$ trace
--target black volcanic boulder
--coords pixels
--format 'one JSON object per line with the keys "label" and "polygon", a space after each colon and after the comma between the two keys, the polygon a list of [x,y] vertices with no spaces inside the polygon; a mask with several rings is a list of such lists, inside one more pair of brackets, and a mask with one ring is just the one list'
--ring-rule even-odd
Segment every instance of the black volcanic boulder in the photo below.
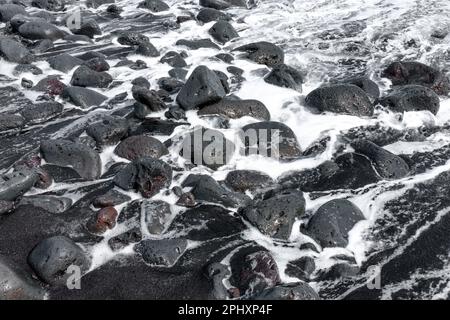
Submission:
{"label": "black volcanic boulder", "polygon": [[279,285],[271,288],[266,289],[254,296],[250,297],[251,300],[320,300],[320,298],[316,291],[308,284],[304,282],[300,282],[298,283],[291,283]]}
{"label": "black volcanic boulder", "polygon": [[71,81],[71,85],[76,86],[85,87],[89,87],[106,88],[112,83],[113,79],[111,75],[105,72],[98,72],[93,70],[87,66],[83,65],[75,70],[72,77]]}
{"label": "black volcanic boulder", "polygon": [[426,87],[419,85],[406,85],[404,86],[395,87],[392,92],[385,96],[380,98],[377,102],[395,112],[420,111],[428,110],[435,115],[438,113],[440,106],[440,100],[438,95],[432,90]]}
{"label": "black volcanic boulder", "polygon": [[35,280],[20,267],[4,255],[0,255],[0,300],[44,300],[46,291],[39,286]]}
{"label": "black volcanic boulder", "polygon": [[370,100],[367,95],[362,89],[355,85],[349,84],[339,84],[335,85],[331,85],[318,88],[309,93],[306,97],[305,102],[307,106],[319,112],[332,112],[342,114],[346,114],[358,116],[372,116],[373,114],[374,108]]}
{"label": "black volcanic boulder", "polygon": [[62,53],[62,54],[56,56],[50,57],[47,61],[53,69],[66,73],[68,72],[77,66],[81,65],[84,61],[80,59],[72,56],[66,53]]}
{"label": "black volcanic boulder", "polygon": [[196,129],[185,137],[182,143],[182,148],[179,154],[195,165],[203,165],[213,170],[216,170],[229,162],[235,150],[234,144],[226,138],[220,131],[203,128]]}
{"label": "black volcanic boulder", "polygon": [[132,89],[133,98],[138,102],[135,105],[135,115],[140,118],[145,118],[145,116],[152,112],[160,111],[166,109],[167,107],[163,100],[158,95],[154,90],[150,90],[144,87],[134,85]]}
{"label": "black volcanic boulder", "polygon": [[248,190],[253,191],[263,188],[270,187],[274,182],[272,178],[265,174],[261,172],[253,170],[235,170],[228,173],[224,181],[227,186],[233,190],[237,192],[244,192]]}
{"label": "black volcanic boulder", "polygon": [[124,168],[118,172],[114,178],[114,183],[121,188],[125,190],[139,190],[144,197],[149,198],[158,193],[162,188],[169,187],[172,181],[172,168],[166,163],[160,160],[147,157],[143,157],[133,161]]}
{"label": "black volcanic boulder", "polygon": [[18,29],[19,34],[25,38],[32,40],[48,39],[52,41],[56,41],[57,40],[65,37],[66,33],[61,30],[54,25],[47,22],[41,21],[30,21],[22,24]]}
{"label": "black volcanic boulder", "polygon": [[61,166],[70,166],[83,178],[87,180],[94,180],[100,177],[102,168],[101,158],[97,152],[86,145],[66,140],[46,140],[41,142],[41,146],[40,149],[44,159],[49,163],[55,164]]}
{"label": "black volcanic boulder", "polygon": [[173,266],[182,255],[183,255],[187,248],[188,243],[186,239],[182,238],[171,238],[169,239],[160,239],[156,240],[152,239],[144,240],[135,246],[135,250],[142,255],[145,262],[153,266],[158,266],[169,267]]}
{"label": "black volcanic boulder", "polygon": [[7,60],[13,62],[23,64],[27,64],[31,63],[34,59],[33,54],[24,46],[18,42],[14,40],[7,38],[0,38],[0,52],[3,57]]}
{"label": "black volcanic boulder", "polygon": [[215,180],[211,176],[205,175],[195,175],[191,174],[182,182],[182,187],[188,187],[192,188],[190,192],[194,197],[197,202],[207,202],[220,204],[226,207],[237,207],[250,200],[249,198],[239,193],[234,192],[227,189],[221,185]]}
{"label": "black volcanic boulder", "polygon": [[108,116],[103,119],[90,125],[86,129],[86,133],[90,136],[96,141],[98,146],[111,145],[118,143],[121,139],[127,135],[129,127],[127,120],[120,117],[114,116]]}
{"label": "black volcanic boulder", "polygon": [[67,285],[70,276],[73,274],[74,268],[78,268],[81,273],[85,272],[89,267],[90,263],[88,258],[81,248],[70,239],[64,236],[56,236],[43,240],[32,249],[28,257],[28,263],[41,280],[51,285],[58,286]]}
{"label": "black volcanic boulder", "polygon": [[395,86],[412,84],[425,86],[431,89],[440,95],[447,95],[450,91],[450,83],[448,78],[440,71],[419,62],[411,61],[409,62],[405,61],[403,62],[395,62],[391,64],[383,71],[382,76],[390,79]]}
{"label": "black volcanic boulder", "polygon": [[11,3],[8,3],[0,5],[0,21],[5,22],[7,22],[11,20],[14,16],[19,14],[23,15],[27,15],[28,14],[23,6],[16,4]]}
{"label": "black volcanic boulder", "polygon": [[302,192],[297,190],[285,190],[280,192],[269,192],[255,198],[255,200],[240,211],[240,214],[243,216],[262,233],[273,238],[278,239],[288,240],[291,234],[293,224],[296,219],[300,219],[305,213],[305,199]]}
{"label": "black volcanic boulder", "polygon": [[34,184],[38,181],[38,174],[34,171],[27,169],[22,169],[20,170],[11,172],[0,175],[0,200],[8,201],[12,201],[19,197],[32,188]]}
{"label": "black volcanic boulder", "polygon": [[211,8],[202,8],[197,15],[197,20],[204,23],[209,23],[207,22],[222,20],[227,21],[231,20],[231,17],[227,14],[219,10]]}
{"label": "black volcanic boulder", "polygon": [[239,296],[243,297],[253,295],[261,292],[266,289],[278,285],[281,281],[277,265],[271,254],[265,249],[261,247],[253,245],[240,248],[231,258],[230,263],[232,275],[230,279],[230,283],[239,290]]}
{"label": "black volcanic boulder", "polygon": [[62,0],[32,0],[31,5],[34,7],[46,10],[55,12],[62,11],[65,9],[66,1]]}
{"label": "black volcanic boulder", "polygon": [[218,10],[221,10],[229,8],[231,5],[230,3],[224,0],[200,0],[199,3],[200,5],[204,7],[211,8]]}
{"label": "black volcanic boulder", "polygon": [[226,117],[226,118],[235,119],[241,118],[245,116],[249,116],[261,120],[270,120],[270,113],[266,107],[263,103],[257,100],[239,100],[235,99],[225,98],[218,102],[208,105],[200,109],[197,114],[200,116],[213,116],[218,115]]}
{"label": "black volcanic boulder", "polygon": [[187,66],[187,64],[183,57],[180,53],[173,51],[169,51],[161,58],[160,62],[162,63],[166,63],[171,66],[175,68],[183,68]]}
{"label": "black volcanic boulder", "polygon": [[137,135],[129,137],[124,140],[115,148],[114,153],[123,158],[125,158],[131,161],[137,159],[141,157],[145,157],[158,158],[168,153],[167,149],[162,142],[155,138],[149,136],[143,135]]}
{"label": "black volcanic boulder", "polygon": [[232,25],[228,22],[223,20],[220,20],[214,24],[208,31],[211,36],[218,42],[222,44],[224,44],[233,39],[239,37],[239,35]]}
{"label": "black volcanic boulder", "polygon": [[379,97],[380,95],[380,91],[378,85],[373,81],[369,78],[365,76],[357,76],[359,77],[354,77],[342,80],[343,83],[351,84],[355,85],[359,87],[366,92],[369,97],[375,99]]}
{"label": "black volcanic boulder", "polygon": [[351,202],[345,199],[336,199],[328,202],[321,206],[310,219],[306,228],[306,233],[318,242],[323,248],[328,247],[346,247],[348,243],[348,233],[354,226],[358,222],[365,219],[360,209]]}
{"label": "black volcanic boulder", "polygon": [[368,157],[372,162],[377,172],[382,178],[389,179],[397,179],[402,178],[408,175],[410,170],[408,165],[404,159],[386,150],[367,140],[358,140],[351,144],[355,151]]}
{"label": "black volcanic boulder", "polygon": [[262,41],[260,42],[252,43],[235,48],[233,51],[240,51],[246,53],[246,58],[255,62],[259,64],[264,64],[270,67],[280,64],[284,62],[284,53],[282,49],[274,44],[266,41]]}
{"label": "black volcanic boulder", "polygon": [[59,115],[63,112],[63,106],[60,102],[53,101],[38,103],[31,107],[31,106],[24,108],[20,113],[24,118],[28,124],[37,124],[45,122]]}
{"label": "black volcanic boulder", "polygon": [[109,98],[93,90],[81,87],[72,86],[64,88],[62,93],[62,97],[69,100],[73,104],[82,108],[88,108],[94,106],[99,106]]}
{"label": "black volcanic boulder", "polygon": [[198,108],[208,104],[214,103],[222,99],[226,94],[225,90],[220,79],[216,73],[205,66],[198,66],[192,73],[178,94],[176,101],[184,110],[190,110]]}
{"label": "black volcanic boulder", "polygon": [[184,84],[184,82],[180,81],[177,79],[169,77],[163,77],[158,80],[158,84],[160,88],[166,91],[170,94],[174,94],[180,91],[182,87]]}
{"label": "black volcanic boulder", "polygon": [[293,188],[297,188],[306,192],[333,190],[342,189],[357,189],[379,181],[380,177],[374,169],[371,161],[365,156],[355,153],[346,153],[339,156],[333,161],[327,161],[323,163],[316,168],[299,171],[288,172],[279,178],[278,182],[283,185]]}
{"label": "black volcanic boulder", "polygon": [[303,77],[299,71],[292,67],[288,66],[284,64],[281,64],[274,66],[272,70],[264,79],[265,82],[272,84],[276,86],[288,88],[293,89],[299,92],[302,92]]}
{"label": "black volcanic boulder", "polygon": [[181,39],[176,42],[177,47],[178,46],[185,46],[192,50],[197,50],[202,48],[219,49],[221,48],[209,39],[197,39],[191,40]]}
{"label": "black volcanic boulder", "polygon": [[166,11],[170,8],[165,2],[158,0],[145,0],[138,5],[138,8],[144,8],[149,10],[153,12],[159,12]]}
{"label": "black volcanic boulder", "polygon": [[296,137],[293,131],[289,127],[282,123],[273,121],[264,121],[247,125],[242,128],[241,138],[245,146],[245,155],[251,155],[258,154],[276,158],[282,160],[291,160],[299,158],[302,153]]}
{"label": "black volcanic boulder", "polygon": [[73,34],[86,36],[90,38],[94,38],[95,35],[101,35],[102,33],[101,29],[97,22],[93,19],[85,19],[87,20],[82,20],[81,24],[78,29],[73,29],[71,30]]}

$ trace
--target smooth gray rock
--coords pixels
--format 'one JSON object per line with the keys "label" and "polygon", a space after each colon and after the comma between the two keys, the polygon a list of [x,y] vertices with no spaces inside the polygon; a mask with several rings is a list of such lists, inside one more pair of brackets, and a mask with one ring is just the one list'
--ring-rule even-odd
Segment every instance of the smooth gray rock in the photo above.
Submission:
{"label": "smooth gray rock", "polygon": [[183,255],[187,248],[187,240],[183,238],[170,238],[172,239],[150,240],[144,240],[136,246],[136,251],[141,254],[145,262],[151,265],[156,266],[170,267],[174,265],[181,256]]}
{"label": "smooth gray rock", "polygon": [[74,57],[69,54],[65,53],[52,57],[50,57],[47,61],[53,69],[60,71],[64,73],[67,73],[77,66],[81,65],[84,62],[81,59]]}
{"label": "smooth gray rock", "polygon": [[22,64],[27,64],[31,63],[34,59],[33,55],[26,47],[19,43],[14,40],[7,38],[0,38],[0,52],[5,59],[11,62]]}
{"label": "smooth gray rock", "polygon": [[221,20],[217,22],[216,22],[208,31],[211,36],[218,42],[222,44],[224,44],[235,38],[239,37],[239,35],[232,25],[229,22]]}
{"label": "smooth gray rock", "polygon": [[47,195],[38,195],[34,196],[27,196],[22,198],[19,205],[29,205],[41,208],[51,213],[57,214],[62,213],[69,209],[72,205],[72,201],[70,198]]}
{"label": "smooth gray rock", "polygon": [[0,21],[5,22],[7,22],[11,20],[15,15],[19,14],[24,15],[28,15],[28,14],[23,6],[11,3],[6,3],[8,4],[4,4],[0,5]]}
{"label": "smooth gray rock", "polygon": [[230,119],[236,119],[241,118],[245,116],[249,116],[261,120],[270,120],[270,113],[266,106],[261,102],[257,100],[239,100],[224,98],[218,102],[206,106],[200,109],[197,114],[200,116],[211,116],[218,115],[223,116]]}
{"label": "smooth gray rock", "polygon": [[358,116],[372,116],[373,114],[374,108],[366,92],[357,86],[350,84],[339,84],[335,85],[331,85],[318,88],[309,93],[306,97],[305,102],[307,106],[318,112],[332,112],[340,114],[346,114]]}
{"label": "smooth gray rock", "polygon": [[272,194],[263,196],[261,200],[258,198],[241,210],[241,214],[253,225],[257,227],[262,233],[276,239],[288,240],[291,234],[293,224],[295,220],[303,217],[305,213],[305,200],[302,192],[295,190],[286,190],[279,193]]}
{"label": "smooth gray rock", "polygon": [[70,166],[78,172],[81,177],[87,180],[94,180],[100,178],[102,167],[100,156],[96,151],[85,145],[66,140],[47,140],[41,142],[40,150],[45,160],[50,163],[62,166]]}
{"label": "smooth gray rock", "polygon": [[55,236],[43,240],[32,249],[28,257],[28,263],[40,279],[53,286],[62,286],[67,285],[68,279],[72,274],[69,268],[78,267],[82,273],[89,268],[90,263],[88,258],[81,248],[70,239],[64,236]]}
{"label": "smooth gray rock", "polygon": [[38,174],[34,171],[26,169],[23,169],[18,171],[14,171],[10,173],[0,175],[0,200],[12,201],[22,195],[34,186],[38,179]]}
{"label": "smooth gray rock", "polygon": [[167,149],[162,142],[155,138],[149,136],[143,135],[138,135],[129,137],[124,140],[115,148],[114,153],[123,158],[125,158],[131,161],[137,159],[141,157],[145,157],[158,158],[168,153]]}
{"label": "smooth gray rock", "polygon": [[24,37],[32,40],[47,39],[53,41],[64,38],[64,36],[67,34],[61,30],[54,25],[46,22],[40,21],[33,21],[29,22],[26,22],[18,28],[18,32]]}
{"label": "smooth gray rock", "polygon": [[84,108],[88,108],[94,106],[99,106],[109,98],[93,90],[81,87],[71,86],[73,87],[66,87],[63,92],[62,96],[67,99],[75,105]]}
{"label": "smooth gray rock", "polygon": [[205,66],[198,66],[192,73],[178,94],[176,100],[183,109],[188,110],[196,109],[205,105],[214,103],[222,99],[226,94],[225,90],[220,79],[214,71],[212,71]]}
{"label": "smooth gray rock", "polygon": [[113,80],[112,76],[105,72],[98,72],[93,70],[87,66],[83,65],[75,70],[72,77],[71,81],[71,85],[76,86],[85,87],[106,88],[110,85]]}
{"label": "smooth gray rock", "polygon": [[328,247],[345,247],[348,243],[348,233],[354,226],[358,222],[364,219],[364,216],[358,207],[357,207],[351,202],[345,199],[336,199],[328,202],[321,206],[311,218],[308,223],[306,230],[307,234],[317,241],[323,248]]}

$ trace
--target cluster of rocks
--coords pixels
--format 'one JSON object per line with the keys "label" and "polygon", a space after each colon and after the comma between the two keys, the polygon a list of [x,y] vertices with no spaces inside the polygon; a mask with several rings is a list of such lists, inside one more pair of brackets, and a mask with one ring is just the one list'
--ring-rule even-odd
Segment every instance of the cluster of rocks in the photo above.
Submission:
{"label": "cluster of rocks", "polygon": [[[0,190],[0,299],[77,298],[80,293],[82,298],[170,298],[319,299],[319,295],[307,284],[308,280],[354,275],[359,271],[355,263],[336,258],[338,262],[329,270],[317,270],[310,255],[290,262],[286,271],[299,279],[298,283],[283,284],[276,261],[268,250],[240,236],[249,224],[277,243],[288,243],[296,221],[304,221],[300,230],[314,240],[301,249],[311,254],[326,247],[347,247],[350,230],[365,217],[358,207],[346,199],[333,199],[312,212],[307,212],[304,192],[323,192],[340,189],[358,189],[383,180],[401,179],[411,174],[411,162],[386,150],[370,139],[355,139],[348,143],[351,152],[341,152],[316,168],[288,173],[276,180],[259,171],[231,170],[223,181],[217,181],[209,175],[191,174],[184,179],[180,171],[188,172],[194,164],[217,170],[232,159],[235,147],[219,130],[213,130],[223,141],[222,153],[208,149],[208,143],[195,144],[193,138],[198,131],[203,134],[207,128],[197,128],[181,139],[179,155],[188,160],[183,168],[167,159],[174,149],[175,139],[163,142],[155,136],[170,136],[178,126],[189,125],[185,112],[195,110],[199,117],[217,118],[224,128],[230,119],[250,117],[256,121],[245,126],[241,130],[275,130],[278,134],[277,155],[281,161],[290,161],[310,156],[312,149],[302,150],[292,129],[280,122],[272,121],[270,112],[262,102],[254,99],[241,99],[231,93],[230,82],[243,80],[243,71],[231,64],[235,57],[247,59],[270,69],[263,79],[268,84],[301,92],[305,74],[286,63],[283,50],[275,44],[263,41],[236,47],[227,53],[219,53],[213,58],[228,65],[228,74],[199,65],[188,76],[187,52],[201,48],[222,49],[239,36],[226,9],[236,6],[250,9],[256,3],[242,0],[200,0],[201,8],[195,18],[200,23],[216,22],[207,30],[212,39],[180,39],[176,43],[180,51],[160,52],[143,33],[136,31],[119,31],[111,36],[120,46],[75,54],[66,53],[56,41],[63,41],[69,48],[76,43],[91,45],[93,39],[105,36],[99,21],[120,19],[120,9],[112,3],[99,20],[88,11],[82,13],[81,25],[68,31],[63,26],[70,17],[64,16],[65,2],[33,0],[31,6],[45,10],[32,14],[25,5],[8,3],[0,5],[0,19],[7,24],[0,37],[0,55],[15,65],[15,73],[20,77],[23,73],[42,74],[35,61],[46,61],[56,74],[47,76],[35,84],[25,78],[20,79],[23,89],[39,92],[36,101],[30,101],[15,87],[1,88],[1,101],[12,107],[0,112],[0,137],[24,136],[31,131],[29,149],[1,162]],[[417,62],[394,62],[381,73],[393,83],[392,91],[381,97],[377,84],[366,77],[351,78],[325,85],[310,92],[304,100],[310,111],[372,117],[376,105],[398,112],[426,110],[436,114],[439,110],[439,95],[449,94],[450,82],[441,72]],[[160,63],[171,67],[167,77],[159,78],[155,89],[145,77],[133,79],[130,100],[128,92],[109,98],[101,91],[119,86],[110,70],[125,67],[135,70],[148,68],[144,60],[130,61],[127,57],[133,55],[158,58]],[[54,134],[63,126],[50,126],[54,119],[64,120],[63,115],[81,117],[92,108],[112,108],[115,112],[103,114],[57,139]],[[88,273],[91,264],[90,247],[106,239],[112,252],[119,254],[127,251],[128,264],[111,261]],[[243,137],[246,155],[256,147],[272,157],[271,140],[251,142]],[[159,0],[145,0],[137,7],[155,13],[168,11],[170,6]],[[80,272],[85,283],[82,290],[69,291],[67,287],[72,272]],[[112,145],[115,156],[124,160],[113,163],[102,163],[101,152]],[[176,197],[175,204],[151,198],[158,194]],[[88,2],[90,7],[96,8],[111,1],[93,0]],[[140,200],[132,200],[126,192],[138,192],[141,196]],[[60,99],[77,106],[76,111],[64,107]],[[70,83],[64,83],[59,73],[71,74]],[[177,23],[195,19],[191,16],[178,16]],[[157,112],[164,112],[165,119],[147,117]],[[17,246],[12,236],[15,232],[21,232]],[[50,186],[63,182],[61,189],[51,190]],[[111,66],[107,60],[121,59],[117,65]],[[113,108],[126,101],[131,103],[123,108]],[[33,188],[39,190],[33,195],[25,194]],[[229,266],[222,263],[231,254]],[[225,288],[223,280],[228,280],[231,286]],[[58,13],[57,19],[46,11]],[[49,126],[39,132],[41,124]]]}

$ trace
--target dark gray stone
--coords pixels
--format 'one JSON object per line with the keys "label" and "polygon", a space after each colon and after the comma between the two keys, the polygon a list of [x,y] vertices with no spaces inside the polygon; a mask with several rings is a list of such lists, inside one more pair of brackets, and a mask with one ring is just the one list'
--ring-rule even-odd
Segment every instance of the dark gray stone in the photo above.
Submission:
{"label": "dark gray stone", "polygon": [[129,190],[136,189],[141,192],[144,197],[149,198],[159,192],[162,188],[169,187],[172,181],[172,169],[168,164],[160,160],[146,157],[144,157],[133,161],[115,175],[114,183],[121,188],[125,190]]}
{"label": "dark gray stone", "polygon": [[148,136],[144,135],[138,135],[129,137],[124,140],[115,148],[114,152],[119,156],[127,159],[131,161],[143,157],[159,158],[162,156],[169,153],[167,149],[158,139]]}
{"label": "dark gray stone", "polygon": [[270,113],[266,107],[263,103],[257,100],[239,100],[224,98],[218,102],[204,107],[199,110],[198,113],[199,116],[213,116],[217,115],[224,116],[231,119],[237,119],[245,116],[249,116],[261,120],[270,120]]}
{"label": "dark gray stone", "polygon": [[368,157],[372,162],[377,172],[382,178],[389,179],[399,179],[404,177],[408,175],[410,170],[408,165],[405,160],[398,156],[386,150],[367,140],[358,140],[351,144],[355,151]]}
{"label": "dark gray stone", "polygon": [[102,168],[101,160],[99,155],[96,151],[85,145],[79,143],[75,143],[67,140],[47,140],[41,142],[41,152],[44,158],[47,162],[62,166],[70,166],[78,172],[81,177],[87,180],[94,180],[100,177]]}
{"label": "dark gray stone", "polygon": [[170,7],[164,2],[159,0],[145,0],[138,5],[138,8],[144,8],[149,10],[153,12],[160,12],[169,10]]}
{"label": "dark gray stone", "polygon": [[19,205],[29,205],[41,208],[51,213],[57,214],[62,213],[69,209],[72,205],[72,201],[70,198],[47,195],[38,195],[34,196],[27,196],[22,198]]}
{"label": "dark gray stone", "polygon": [[213,8],[202,8],[197,15],[197,20],[201,22],[206,23],[213,21],[224,20],[222,21],[227,21],[231,20],[231,17],[227,14],[223,12]]}
{"label": "dark gray stone", "polygon": [[0,5],[0,21],[4,22],[8,22],[9,21],[17,14],[26,15],[28,14],[23,6],[17,4],[11,3],[8,3]]}
{"label": "dark gray stone", "polygon": [[299,92],[302,92],[303,77],[300,72],[293,68],[284,64],[280,64],[275,66],[274,66],[272,70],[264,79],[265,82],[272,84],[276,86],[288,88],[293,89]]}
{"label": "dark gray stone", "polygon": [[285,284],[269,288],[250,298],[252,300],[320,300],[320,297],[310,285],[304,282],[297,283],[293,283]]}
{"label": "dark gray stone", "polygon": [[54,25],[46,22],[38,21],[30,21],[23,24],[18,28],[18,32],[24,37],[32,40],[47,39],[54,41],[62,38],[66,35],[63,31],[59,29]]}
{"label": "dark gray stone", "polygon": [[305,213],[305,200],[302,192],[295,190],[285,190],[279,193],[264,195],[260,200],[258,198],[241,210],[241,214],[253,225],[257,227],[262,233],[271,237],[278,239],[288,240],[291,233],[293,224],[296,219],[302,218]]}
{"label": "dark gray stone", "polygon": [[191,40],[181,39],[183,40],[178,40],[175,45],[181,46],[185,46],[192,50],[197,50],[201,48],[208,48],[215,49],[219,50],[221,48],[218,46],[213,42],[209,39],[199,39]]}
{"label": "dark gray stone", "polygon": [[296,137],[293,131],[289,127],[282,123],[273,121],[264,121],[247,125],[242,128],[243,136],[241,135],[245,148],[246,155],[253,154],[259,154],[276,158],[283,160],[289,160],[298,159],[302,153]]}
{"label": "dark gray stone", "polygon": [[228,187],[237,192],[244,192],[248,190],[253,191],[264,188],[269,187],[275,183],[272,178],[265,174],[261,172],[253,170],[235,170],[228,173],[225,179],[225,183]]}
{"label": "dark gray stone", "polygon": [[150,240],[144,240],[136,246],[136,251],[141,254],[145,262],[151,265],[156,266],[170,267],[174,265],[180,257],[183,255],[187,248],[187,240],[182,238],[170,238],[172,239]]}
{"label": "dark gray stone", "polygon": [[385,96],[380,98],[377,102],[395,112],[420,111],[429,111],[435,115],[438,113],[440,106],[440,100],[438,95],[432,90],[426,87],[418,85],[406,85],[404,86],[395,87],[394,90]]}
{"label": "dark gray stone", "polygon": [[362,89],[355,85],[349,84],[338,84],[317,88],[308,94],[305,100],[307,106],[319,112],[332,112],[342,114],[346,114],[358,116],[372,116],[373,114],[374,108],[370,100],[367,95]]}
{"label": "dark gray stone", "polygon": [[28,263],[41,280],[53,286],[62,286],[67,284],[67,280],[71,275],[69,267],[76,266],[80,268],[82,272],[87,270],[90,264],[89,260],[81,248],[70,239],[64,236],[53,236],[42,241],[33,248],[28,257]]}
{"label": "dark gray stone", "polygon": [[226,95],[226,93],[220,79],[214,71],[212,71],[205,66],[199,66],[194,70],[177,96],[177,102],[184,110],[190,110],[204,106],[218,101]]}
{"label": "dark gray stone", "polygon": [[401,85],[421,85],[430,88],[438,94],[441,95],[447,95],[450,91],[450,82],[447,76],[442,72],[431,67],[415,61],[403,61],[401,62],[395,62],[389,65],[382,73],[383,76],[389,78],[394,86]]}
{"label": "dark gray stone", "polygon": [[93,90],[81,87],[71,86],[73,87],[68,87],[64,89],[62,96],[65,98],[69,99],[70,102],[77,106],[84,108],[88,108],[94,106],[99,106],[109,98]]}
{"label": "dark gray stone", "polygon": [[146,226],[148,232],[152,235],[162,235],[167,228],[172,218],[172,214],[170,205],[166,202],[162,201],[154,201],[146,199],[141,202],[141,212],[144,216],[143,220]]}
{"label": "dark gray stone", "polygon": [[360,210],[350,201],[343,199],[336,199],[328,202],[321,206],[311,218],[308,223],[306,230],[307,233],[320,244],[323,248],[328,247],[346,247],[348,243],[348,233],[358,221],[364,220],[364,216]]}
{"label": "dark gray stone", "polygon": [[106,88],[110,85],[113,80],[112,76],[105,72],[99,72],[95,71],[84,65],[82,65],[75,70],[72,77],[71,81],[71,85],[75,86],[86,87]]}
{"label": "dark gray stone", "polygon": [[61,103],[54,101],[48,102],[36,103],[33,107],[26,107],[20,112],[23,117],[28,124],[37,124],[45,122],[60,115],[63,111],[64,107]]}
{"label": "dark gray stone", "polygon": [[210,176],[204,175],[195,175],[191,174],[183,181],[182,186],[192,188],[190,192],[194,197],[197,202],[215,203],[223,205],[226,207],[238,207],[250,200],[247,196],[237,193],[231,191],[222,186]]}
{"label": "dark gray stone", "polygon": [[7,38],[0,38],[0,51],[3,57],[8,61],[22,64],[26,64],[31,63],[34,59],[33,55],[26,47],[19,43],[14,40]]}
{"label": "dark gray stone", "polygon": [[221,132],[216,130],[207,129],[203,128],[198,128],[186,136],[182,143],[182,149],[180,153],[185,159],[189,160],[191,164],[198,165],[203,165],[213,170],[216,170],[229,162],[235,150],[235,146],[232,142],[225,138]]}
{"label": "dark gray stone", "polygon": [[19,197],[32,188],[34,184],[38,181],[38,174],[34,171],[27,169],[21,169],[21,170],[8,173],[0,175],[0,200],[12,201]]}
{"label": "dark gray stone", "polygon": [[129,127],[127,120],[120,117],[112,116],[108,116],[101,120],[92,124],[86,128],[86,133],[93,138],[94,138],[98,146],[113,145],[119,142],[123,138],[127,135]]}
{"label": "dark gray stone", "polygon": [[80,59],[72,56],[66,53],[65,53],[52,57],[50,57],[47,61],[53,69],[60,71],[64,73],[67,73],[77,66],[81,65],[84,61]]}
{"label": "dark gray stone", "polygon": [[169,51],[161,58],[160,62],[162,63],[166,63],[175,68],[183,68],[187,66],[187,64],[183,57],[178,53],[174,51]]}
{"label": "dark gray stone", "polygon": [[25,119],[22,116],[13,114],[0,114],[0,133],[2,133],[5,131],[16,129],[22,129],[25,123]]}
{"label": "dark gray stone", "polygon": [[284,62],[284,53],[282,49],[274,44],[266,41],[262,41],[260,42],[252,43],[235,48],[233,51],[237,51],[246,52],[246,58],[255,62],[259,64],[264,64],[270,67],[280,64]]}
{"label": "dark gray stone", "polygon": [[239,37],[239,35],[232,25],[229,22],[221,20],[217,22],[216,22],[208,31],[211,36],[218,42],[222,44],[224,44],[235,38]]}

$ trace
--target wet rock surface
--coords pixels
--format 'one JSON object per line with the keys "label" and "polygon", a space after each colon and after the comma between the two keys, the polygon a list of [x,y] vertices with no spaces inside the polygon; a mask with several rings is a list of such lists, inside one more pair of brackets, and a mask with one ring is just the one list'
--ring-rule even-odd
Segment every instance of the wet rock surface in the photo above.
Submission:
{"label": "wet rock surface", "polygon": [[[62,1],[33,0],[29,1],[0,1],[0,142],[0,299],[237,299],[241,300],[374,299],[448,299],[448,237],[449,149],[447,34],[441,0],[432,3],[410,2],[391,10],[386,0],[367,4],[363,14],[352,1],[342,0],[342,4],[317,0],[312,7],[305,2],[227,0],[177,1],[147,0],[123,5],[112,0]],[[66,286],[74,264],[81,268],[81,290],[71,290]],[[369,290],[366,285],[375,265],[380,268],[382,290]],[[256,131],[260,135],[243,137],[241,129]],[[71,14],[81,5],[80,20]],[[202,141],[192,142],[196,132],[201,134]],[[298,14],[308,5],[308,15]],[[332,20],[323,12],[333,12]]]}

